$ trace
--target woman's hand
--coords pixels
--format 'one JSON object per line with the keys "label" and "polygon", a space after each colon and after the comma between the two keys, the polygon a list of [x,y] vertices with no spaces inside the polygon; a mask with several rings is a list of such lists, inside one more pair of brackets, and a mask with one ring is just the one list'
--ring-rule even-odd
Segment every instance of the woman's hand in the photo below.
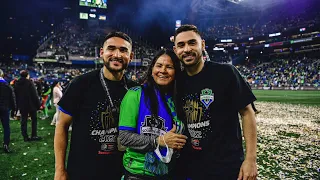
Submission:
{"label": "woman's hand", "polygon": [[[186,142],[187,138],[187,136],[175,133],[176,131],[176,125],[173,125],[173,128],[165,134],[164,133],[163,137],[160,136],[156,139],[160,146],[166,147],[165,146],[165,143],[166,143],[167,144],[169,148],[176,149],[182,149]],[[164,140],[165,142],[164,144]]]}

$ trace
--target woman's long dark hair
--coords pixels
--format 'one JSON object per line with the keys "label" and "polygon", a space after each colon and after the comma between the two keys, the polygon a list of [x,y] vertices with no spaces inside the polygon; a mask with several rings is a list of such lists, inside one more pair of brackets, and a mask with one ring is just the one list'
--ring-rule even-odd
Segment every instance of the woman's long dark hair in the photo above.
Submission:
{"label": "woman's long dark hair", "polygon": [[[145,102],[150,111],[153,118],[158,118],[159,104],[156,93],[155,89],[159,90],[161,98],[165,100],[163,91],[162,93],[158,85],[154,80],[152,76],[152,70],[156,62],[159,58],[160,56],[164,55],[168,55],[171,59],[173,63],[175,72],[175,77],[173,81],[169,86],[168,90],[167,88],[167,93],[172,95],[172,97],[175,104],[176,102],[176,79],[181,72],[181,68],[179,59],[173,51],[168,49],[163,49],[156,53],[156,54],[152,61],[147,73],[144,81],[146,85],[147,86],[143,85],[142,87],[144,91],[145,97]],[[169,110],[167,104],[168,103],[165,103],[167,110]],[[169,113],[171,115],[170,110]]]}

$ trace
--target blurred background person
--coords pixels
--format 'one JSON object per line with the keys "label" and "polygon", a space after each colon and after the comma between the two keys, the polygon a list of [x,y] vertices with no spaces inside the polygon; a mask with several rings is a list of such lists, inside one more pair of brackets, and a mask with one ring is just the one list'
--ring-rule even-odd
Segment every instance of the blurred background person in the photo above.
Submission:
{"label": "blurred background person", "polygon": [[63,94],[62,91],[62,87],[60,86],[60,82],[56,81],[52,84],[53,89],[53,93],[52,94],[53,98],[53,102],[56,109],[56,111],[53,117],[53,119],[51,123],[51,125],[54,125],[59,122],[58,121],[59,109],[57,104],[60,100],[61,99]]}
{"label": "blurred background person", "polygon": [[[33,141],[42,140],[40,139],[42,138],[37,136],[37,110],[39,110],[40,106],[40,101],[39,101],[36,89],[34,85],[29,79],[30,77],[28,71],[24,70],[23,69],[20,73],[20,78],[15,84],[15,88],[14,90],[16,97],[17,106],[20,111],[21,115],[21,132],[25,142],[29,141]],[[31,137],[30,139],[27,133],[27,123],[28,115],[32,116],[31,117],[32,125],[32,130]]]}
{"label": "blurred background person", "polygon": [[9,147],[10,139],[10,127],[9,118],[10,110],[15,111],[16,108],[14,91],[13,90],[11,86],[4,80],[4,74],[2,70],[0,68],[0,117],[3,128],[4,133],[3,142],[3,148],[5,153],[9,153],[10,151]]}

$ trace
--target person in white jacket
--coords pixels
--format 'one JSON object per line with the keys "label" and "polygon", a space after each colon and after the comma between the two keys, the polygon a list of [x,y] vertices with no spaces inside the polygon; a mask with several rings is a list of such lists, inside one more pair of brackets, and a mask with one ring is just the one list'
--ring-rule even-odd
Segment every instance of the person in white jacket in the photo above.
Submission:
{"label": "person in white jacket", "polygon": [[52,88],[53,86],[53,101],[54,105],[56,108],[56,112],[53,117],[53,119],[51,123],[51,125],[55,125],[58,121],[59,111],[58,105],[57,105],[60,100],[61,99],[63,94],[62,91],[62,87],[61,87],[59,82],[55,81],[57,82],[54,82]]}

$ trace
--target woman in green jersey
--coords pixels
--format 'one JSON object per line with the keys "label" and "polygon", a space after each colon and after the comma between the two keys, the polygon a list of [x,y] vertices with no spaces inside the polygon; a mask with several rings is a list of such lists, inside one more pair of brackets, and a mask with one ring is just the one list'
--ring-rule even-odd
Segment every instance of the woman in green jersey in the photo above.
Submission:
{"label": "woman in green jersey", "polygon": [[185,145],[187,136],[182,135],[184,127],[182,123],[177,117],[177,112],[175,107],[176,91],[176,78],[181,71],[179,61],[172,50],[162,49],[154,58],[148,71],[145,84],[141,86],[132,88],[129,90],[122,101],[120,110],[119,131],[120,144],[127,147],[123,160],[123,164],[126,170],[125,179],[172,179],[172,167],[179,150]]}

